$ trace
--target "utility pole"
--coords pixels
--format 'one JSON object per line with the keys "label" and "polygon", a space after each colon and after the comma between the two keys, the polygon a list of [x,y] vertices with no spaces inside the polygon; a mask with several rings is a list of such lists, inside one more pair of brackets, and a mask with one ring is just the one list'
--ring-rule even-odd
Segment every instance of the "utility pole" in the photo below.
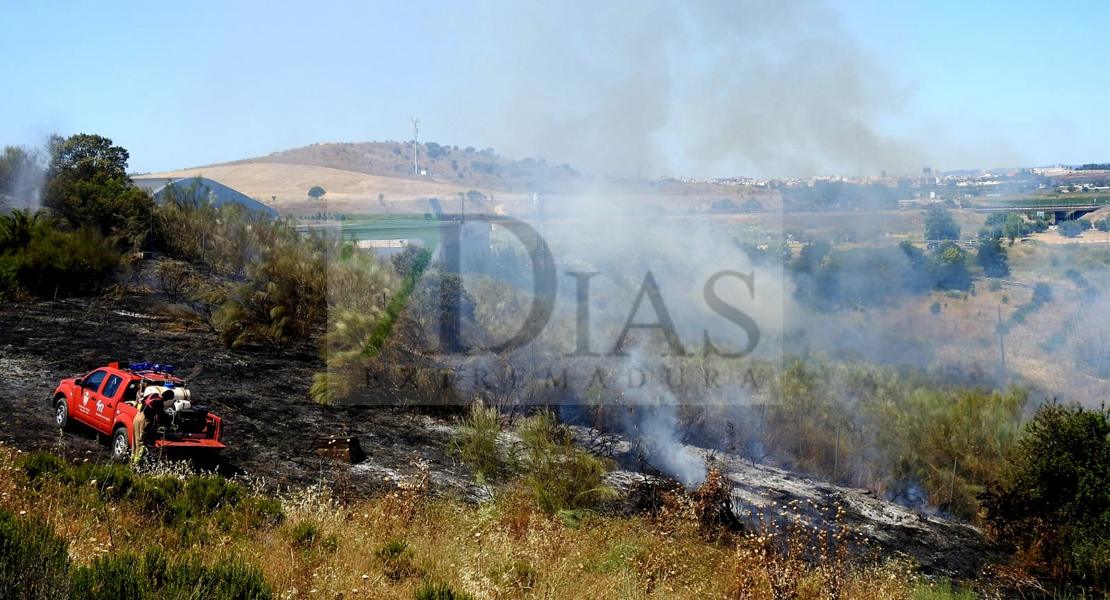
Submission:
{"label": "utility pole", "polygon": [[1001,314],[1001,307],[999,304],[998,309],[998,327],[1000,342],[1001,363],[1003,376],[1005,376],[1006,370],[1006,358],[1004,344],[1004,329]]}
{"label": "utility pole", "polygon": [[412,122],[414,130],[414,174],[419,176],[418,157],[418,125],[420,121],[419,118],[413,117]]}
{"label": "utility pole", "polygon": [[858,178],[862,183],[862,158],[861,135],[860,128],[861,130],[861,120],[859,99],[858,92],[855,99],[856,101],[856,110],[857,114],[856,131],[857,153],[857,174]]}

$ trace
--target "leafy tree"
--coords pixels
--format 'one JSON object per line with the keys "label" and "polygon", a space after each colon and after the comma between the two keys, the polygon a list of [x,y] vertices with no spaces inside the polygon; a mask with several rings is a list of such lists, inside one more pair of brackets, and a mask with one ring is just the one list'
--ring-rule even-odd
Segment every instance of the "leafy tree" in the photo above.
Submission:
{"label": "leafy tree", "polygon": [[1073,220],[1065,221],[1059,224],[1058,229],[1061,235],[1070,238],[1076,237],[1092,227],[1090,221],[1083,219]]}
{"label": "leafy tree", "polygon": [[1023,237],[1028,234],[1029,229],[1025,221],[1020,215],[1011,213],[1007,217],[1006,221],[1003,227],[1003,236],[1009,239],[1011,244],[1018,238]]}
{"label": "leafy tree", "polygon": [[1106,217],[1106,218],[1099,220],[1094,223],[1094,227],[1099,231],[1104,232],[1110,232],[1110,217]]}
{"label": "leafy tree", "polygon": [[486,196],[476,190],[469,190],[466,194],[466,198],[476,205],[481,206],[486,201]]}
{"label": "leafy tree", "polygon": [[942,290],[966,290],[970,288],[971,278],[967,266],[967,254],[956,243],[950,241],[943,243],[934,250],[933,259],[933,275],[936,288]]}
{"label": "leafy tree", "polygon": [[48,141],[49,162],[47,176],[52,179],[71,172],[82,179],[92,179],[100,177],[112,179],[127,179],[126,171],[130,153],[125,148],[113,145],[112,139],[92,134],[78,134],[65,138],[53,134]]}
{"label": "leafy tree", "polygon": [[1010,272],[1007,253],[1000,240],[996,239],[988,239],[979,243],[977,255],[977,262],[984,270],[985,276],[998,278],[1010,276]]}
{"label": "leafy tree", "polygon": [[436,159],[445,155],[448,151],[448,147],[439,145],[439,144],[433,142],[429,142],[425,145],[426,149],[426,156],[430,159]]}
{"label": "leafy tree", "polygon": [[1054,574],[1066,580],[1106,591],[1108,584],[1105,576],[1110,570],[1110,493],[1110,410],[1086,410],[1077,405],[1063,406],[1052,402],[1041,407],[1026,428],[1026,435],[1010,454],[1005,467],[980,499],[986,511],[985,522],[991,534],[1023,555],[1027,564],[1042,565],[1047,574]]}
{"label": "leafy tree", "polygon": [[43,200],[45,205],[52,208],[73,227],[91,227],[121,246],[144,246],[153,226],[153,199],[143,190],[135,187],[126,173],[129,154],[123,147],[113,145],[112,140],[98,135],[79,134],[64,138],[53,135],[48,142],[47,183]]}
{"label": "leafy tree", "polygon": [[953,240],[959,239],[961,230],[949,210],[941,206],[934,206],[927,211],[925,221],[925,234],[926,240],[932,241]]}
{"label": "leafy tree", "polygon": [[312,199],[316,200],[322,197],[326,194],[326,190],[320,186],[316,185],[311,188],[308,192],[308,196]]}

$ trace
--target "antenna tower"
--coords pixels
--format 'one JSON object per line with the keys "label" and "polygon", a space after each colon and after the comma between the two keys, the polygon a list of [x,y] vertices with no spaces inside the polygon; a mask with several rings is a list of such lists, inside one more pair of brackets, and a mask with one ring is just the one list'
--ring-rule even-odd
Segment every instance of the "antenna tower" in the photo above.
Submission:
{"label": "antenna tower", "polygon": [[418,158],[418,125],[420,122],[420,118],[413,117],[411,120],[413,125],[414,133],[414,174],[419,175]]}

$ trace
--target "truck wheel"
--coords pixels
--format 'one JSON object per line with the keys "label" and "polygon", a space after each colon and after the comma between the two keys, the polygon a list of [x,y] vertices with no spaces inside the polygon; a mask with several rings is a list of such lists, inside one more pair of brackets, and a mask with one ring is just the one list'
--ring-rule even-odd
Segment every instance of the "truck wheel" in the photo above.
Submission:
{"label": "truck wheel", "polygon": [[54,416],[55,424],[63,431],[71,431],[71,424],[68,413],[68,404],[65,398],[62,398],[56,402],[55,407]]}
{"label": "truck wheel", "polygon": [[117,459],[126,459],[130,453],[130,443],[126,427],[120,427],[115,430],[111,439],[111,448],[113,457]]}

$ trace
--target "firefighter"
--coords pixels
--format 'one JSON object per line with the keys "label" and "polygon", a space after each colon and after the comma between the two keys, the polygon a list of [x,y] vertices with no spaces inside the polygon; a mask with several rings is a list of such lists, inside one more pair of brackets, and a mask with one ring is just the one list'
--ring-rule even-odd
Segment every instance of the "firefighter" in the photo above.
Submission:
{"label": "firefighter", "polygon": [[140,460],[147,441],[153,431],[153,426],[157,424],[159,418],[166,418],[165,403],[173,400],[175,392],[171,389],[166,389],[160,394],[156,391],[146,395],[142,399],[132,426],[133,431],[132,442],[132,458],[136,461]]}

